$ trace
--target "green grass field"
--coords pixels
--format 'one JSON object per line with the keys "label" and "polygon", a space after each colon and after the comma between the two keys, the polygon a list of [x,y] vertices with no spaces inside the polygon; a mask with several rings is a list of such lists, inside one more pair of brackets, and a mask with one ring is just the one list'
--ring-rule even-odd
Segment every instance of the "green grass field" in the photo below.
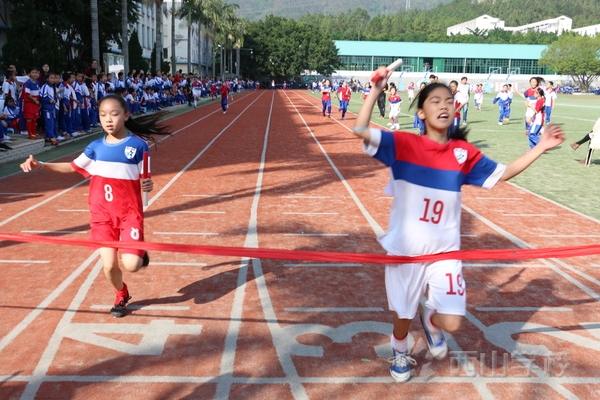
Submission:
{"label": "green grass field", "polygon": [[[600,96],[587,95],[583,96],[559,95],[552,117],[552,122],[561,125],[566,135],[566,140],[560,147],[548,152],[520,175],[512,179],[512,183],[592,217],[600,220],[600,207],[596,207],[596,200],[600,200],[600,150],[594,154],[595,160],[589,168],[579,162],[587,156],[587,143],[574,152],[568,144],[579,140],[590,131],[595,122],[600,116]],[[529,148],[524,127],[525,104],[521,98],[515,97],[511,113],[511,120],[502,126],[498,125],[498,107],[491,104],[495,94],[485,94],[481,113],[476,111],[472,99],[468,113],[468,119],[470,131],[468,139],[492,159],[506,164],[522,155]],[[399,120],[402,130],[417,132],[412,129],[414,111],[408,109],[406,92],[399,93],[404,101],[402,105],[402,114]],[[357,113],[362,103],[361,94],[353,94],[353,99],[350,103],[350,112]],[[373,112],[372,121],[384,126],[390,121],[380,118],[378,113]],[[337,107],[334,106],[333,116],[337,115]],[[315,92],[314,97],[320,98],[319,94]],[[332,104],[337,105],[338,101],[334,99]]]}
{"label": "green grass field", "polygon": [[[600,96],[578,96],[560,95],[552,117],[553,122],[562,125],[566,135],[566,141],[560,147],[548,152],[522,174],[514,178],[511,182],[540,195],[560,203],[589,216],[600,219],[600,207],[596,207],[596,199],[600,199],[600,150],[595,154],[596,160],[589,169],[578,161],[586,157],[587,146],[583,145],[576,151],[571,150],[569,144],[580,139],[589,132],[600,114]],[[507,163],[522,155],[528,147],[527,139],[524,135],[524,125],[523,118],[525,111],[524,101],[516,99],[512,106],[511,121],[501,126],[497,125],[498,107],[491,105],[494,94],[486,94],[481,112],[477,112],[471,102],[468,114],[470,132],[469,140],[491,158],[500,162]],[[100,136],[97,134],[83,140],[71,143],[36,156],[41,160],[48,161],[70,154],[74,157],[92,140]],[[405,100],[402,107],[402,114],[400,119],[401,129],[412,131],[413,112],[408,110],[408,104]],[[20,160],[0,165],[0,177],[18,173]],[[356,114],[362,103],[359,94],[354,94],[354,98],[350,103],[350,111]],[[374,111],[372,121],[386,127],[387,119],[381,119]],[[167,117],[171,118],[190,109],[186,107],[177,110]],[[406,93],[402,91],[401,96],[406,99]],[[320,98],[319,94],[315,92],[314,97]]]}

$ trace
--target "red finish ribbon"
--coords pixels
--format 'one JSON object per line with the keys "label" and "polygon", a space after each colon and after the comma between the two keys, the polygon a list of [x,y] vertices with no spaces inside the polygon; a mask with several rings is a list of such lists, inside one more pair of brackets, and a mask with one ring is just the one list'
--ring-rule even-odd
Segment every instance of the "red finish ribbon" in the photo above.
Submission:
{"label": "red finish ribbon", "polygon": [[129,242],[125,243],[117,241],[94,241],[86,239],[73,239],[50,236],[12,234],[0,233],[0,239],[9,241],[81,246],[97,248],[102,247],[123,248],[143,250],[239,257],[290,260],[305,260],[331,262],[350,262],[392,264],[401,264],[423,262],[431,262],[449,259],[460,260],[510,260],[552,258],[565,258],[600,254],[600,245],[531,249],[470,250],[464,250],[420,256],[390,256],[382,254],[370,254],[297,250],[215,246],[207,246],[145,242]]}

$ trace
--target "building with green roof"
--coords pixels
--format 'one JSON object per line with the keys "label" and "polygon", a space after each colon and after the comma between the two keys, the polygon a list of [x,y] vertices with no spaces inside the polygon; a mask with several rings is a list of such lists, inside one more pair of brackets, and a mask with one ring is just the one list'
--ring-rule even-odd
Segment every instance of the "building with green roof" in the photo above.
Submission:
{"label": "building with green roof", "polygon": [[402,71],[413,72],[453,73],[470,74],[488,74],[493,73],[508,74],[543,75],[554,74],[548,68],[538,65],[538,61],[546,45],[501,44],[451,43],[382,42],[376,41],[335,41],[342,65],[338,70],[353,71],[372,71],[383,65],[388,65],[398,58],[403,58]]}

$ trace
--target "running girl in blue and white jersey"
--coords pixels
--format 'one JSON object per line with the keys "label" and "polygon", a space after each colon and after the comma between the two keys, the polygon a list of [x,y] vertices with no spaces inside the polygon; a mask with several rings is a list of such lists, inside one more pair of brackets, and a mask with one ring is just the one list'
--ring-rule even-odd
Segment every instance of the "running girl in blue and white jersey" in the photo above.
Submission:
{"label": "running girl in blue and white jersey", "polygon": [[[455,108],[454,94],[447,86],[434,82],[422,90],[416,99],[417,113],[425,124],[425,134],[419,135],[401,131],[391,132],[369,127],[373,109],[393,72],[381,67],[375,72],[384,78],[374,84],[371,93],[359,111],[353,131],[364,143],[365,152],[387,166],[391,174],[390,190],[394,197],[391,209],[387,233],[377,239],[389,255],[413,256],[455,251],[460,250],[461,186],[468,184],[491,189],[499,180],[508,180],[523,171],[547,150],[563,143],[564,135],[559,126],[548,126],[539,142],[530,152],[505,166],[486,157],[474,146],[466,141],[467,130],[462,126],[451,130]],[[450,259],[436,262],[386,265],[385,282],[389,307],[393,312],[393,331],[390,336],[393,353],[390,372],[395,381],[404,382],[410,380],[410,366],[417,363],[410,355],[407,337],[411,321],[416,316],[422,296],[427,295],[426,303],[420,307],[420,317],[431,354],[439,360],[447,355],[447,346],[443,330],[454,334],[459,329],[466,311],[466,286],[463,277],[461,261]]]}

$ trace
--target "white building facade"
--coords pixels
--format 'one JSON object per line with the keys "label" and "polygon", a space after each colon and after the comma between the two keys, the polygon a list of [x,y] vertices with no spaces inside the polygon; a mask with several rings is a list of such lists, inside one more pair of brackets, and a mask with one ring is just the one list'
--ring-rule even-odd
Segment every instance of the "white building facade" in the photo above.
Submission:
{"label": "white building facade", "polygon": [[595,24],[597,25],[593,25],[585,27],[573,29],[573,31],[583,36],[589,36],[594,37],[599,34],[600,34],[600,24]]}
{"label": "white building facade", "polygon": [[[184,19],[175,18],[175,51],[176,65],[171,67],[171,73],[181,70],[184,73],[192,72],[198,74],[203,77],[212,73],[212,67],[214,55],[214,51],[212,42],[208,37],[207,33],[203,26],[196,23],[192,23],[188,31],[188,22]],[[163,21],[163,56],[166,61],[171,62],[172,54],[172,20],[171,13],[174,5],[176,11],[181,5],[181,0],[166,0],[163,4]],[[188,72],[188,39],[191,43],[189,56],[190,62],[190,69]]]}
{"label": "white building facade", "polygon": [[460,35],[472,34],[475,30],[483,31],[487,31],[495,29],[504,29],[505,22],[497,18],[492,17],[488,15],[483,15],[478,18],[455,25],[447,28],[447,36],[462,34]]}
{"label": "white building facade", "polygon": [[572,29],[572,19],[566,16],[561,16],[556,18],[544,20],[516,27],[511,27],[505,26],[505,21],[487,15],[483,15],[475,19],[451,26],[447,28],[447,36],[472,34],[477,31],[479,32],[488,31],[495,29],[500,29],[507,31],[526,33],[529,31],[555,33],[558,35],[571,31],[576,32],[582,35],[594,36],[600,32],[600,24],[574,29]]}
{"label": "white building facade", "polygon": [[[192,37],[188,38],[188,25],[186,20],[175,18],[175,45],[176,65],[171,67],[171,74],[181,69],[184,73],[188,73],[188,39],[191,44],[190,60],[191,67],[189,72],[197,73],[204,77],[211,72],[214,54],[213,46],[202,26],[196,23],[191,24],[189,32]],[[139,17],[136,25],[130,25],[130,34],[136,29],[143,52],[143,56],[149,63],[151,71],[155,70],[155,64],[151,57],[157,36],[156,27],[157,8],[155,4],[148,5],[143,2],[139,2]],[[171,62],[172,51],[171,40],[171,29],[172,23],[171,12],[173,8],[173,1],[167,0],[163,3],[162,10],[163,49],[160,49],[164,61]],[[104,65],[105,69],[113,72],[124,69],[118,65],[122,60],[122,49],[113,41],[109,47],[109,54],[104,57],[103,63],[112,65]],[[181,6],[181,1],[175,0],[175,11]]]}

